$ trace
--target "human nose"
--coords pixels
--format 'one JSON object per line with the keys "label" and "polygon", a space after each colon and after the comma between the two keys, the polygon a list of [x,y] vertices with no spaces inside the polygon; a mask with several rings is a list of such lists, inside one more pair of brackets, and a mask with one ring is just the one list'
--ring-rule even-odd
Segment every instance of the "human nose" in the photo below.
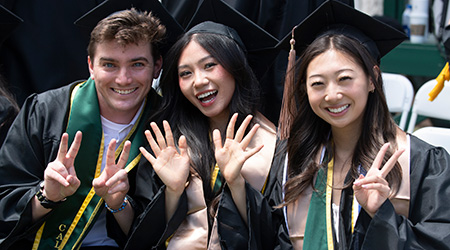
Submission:
{"label": "human nose", "polygon": [[193,74],[195,74],[194,79],[193,86],[196,88],[200,88],[205,85],[208,84],[209,81],[205,73],[198,71]]}
{"label": "human nose", "polygon": [[329,102],[333,102],[341,100],[343,96],[341,92],[341,90],[338,84],[333,83],[329,83],[326,89],[325,97],[325,101]]}
{"label": "human nose", "polygon": [[120,84],[126,84],[131,83],[132,79],[129,70],[126,68],[121,68],[116,78],[116,82]]}

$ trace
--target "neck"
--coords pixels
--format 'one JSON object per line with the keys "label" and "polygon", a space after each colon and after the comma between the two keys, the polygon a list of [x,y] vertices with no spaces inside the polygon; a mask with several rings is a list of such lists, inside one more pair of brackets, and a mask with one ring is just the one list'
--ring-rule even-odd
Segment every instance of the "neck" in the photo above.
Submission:
{"label": "neck", "polygon": [[354,131],[356,130],[349,131],[345,129],[338,129],[332,128],[332,132],[334,147],[335,162],[338,162],[342,164],[335,164],[336,170],[345,170],[346,166],[351,166],[347,163],[351,162],[352,157],[357,143],[360,136],[360,131]]}
{"label": "neck", "polygon": [[218,129],[221,133],[223,135],[226,131],[226,130],[228,123],[229,117],[229,113],[227,112],[218,116],[209,118],[210,130],[213,131],[214,129]]}

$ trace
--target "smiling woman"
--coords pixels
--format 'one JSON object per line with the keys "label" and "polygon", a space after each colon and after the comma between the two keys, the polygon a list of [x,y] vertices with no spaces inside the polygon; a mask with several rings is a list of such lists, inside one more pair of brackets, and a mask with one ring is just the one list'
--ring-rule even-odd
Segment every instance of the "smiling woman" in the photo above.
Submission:
{"label": "smiling woman", "polygon": [[[168,248],[179,249],[189,245],[191,249],[206,249],[221,246],[230,249],[247,249],[250,243],[261,246],[263,239],[245,240],[241,237],[228,240],[219,240],[219,234],[235,234],[235,223],[251,224],[255,217],[247,205],[247,196],[253,197],[255,192],[261,196],[275,154],[276,134],[276,127],[258,111],[260,90],[255,70],[262,74],[261,62],[275,58],[269,53],[261,53],[266,49],[273,49],[277,40],[223,2],[207,0],[202,2],[186,33],[174,44],[166,56],[160,83],[160,87],[163,98],[160,113],[155,115],[151,124],[155,139],[147,132],[149,143],[154,155],[149,154],[147,149],[142,151],[148,162],[144,160],[138,170],[143,180],[138,185],[138,189],[148,189],[149,178],[154,179],[156,175],[163,182],[164,198],[151,192],[138,190],[137,193],[148,193],[135,198],[145,207],[155,207],[158,202],[164,202],[166,220],[172,222],[182,219],[170,226],[172,237],[166,243]],[[142,243],[143,234],[148,234],[149,220],[154,220],[154,210],[147,209],[140,219],[128,242],[128,248],[154,246],[153,239]],[[220,220],[221,213],[231,213],[233,218],[229,220]],[[165,138],[157,125],[164,129]],[[260,60],[255,60],[259,52]],[[273,241],[267,244],[273,247]],[[149,162],[153,167],[146,166]],[[252,63],[247,59],[252,57]]]}

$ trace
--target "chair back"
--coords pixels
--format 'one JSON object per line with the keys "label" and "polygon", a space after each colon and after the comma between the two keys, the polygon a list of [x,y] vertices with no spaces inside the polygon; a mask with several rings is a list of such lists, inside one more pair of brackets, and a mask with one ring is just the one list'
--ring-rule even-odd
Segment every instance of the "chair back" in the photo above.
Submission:
{"label": "chair back", "polygon": [[413,132],[413,135],[435,146],[439,146],[445,148],[449,153],[450,151],[450,128],[434,127],[423,127]]}
{"label": "chair back", "polygon": [[411,116],[407,131],[409,133],[413,132],[416,124],[417,116],[420,115],[427,117],[436,118],[444,120],[450,120],[450,85],[446,80],[444,88],[434,101],[429,101],[428,98],[429,98],[428,94],[434,87],[437,83],[435,79],[432,79],[423,84],[419,89],[415,95],[414,102],[411,112]]}
{"label": "chair back", "polygon": [[402,130],[406,130],[406,124],[409,113],[411,108],[414,95],[414,90],[413,85],[409,79],[403,75],[400,74],[388,73],[383,72],[382,75],[384,92],[386,97],[387,104],[390,112],[393,113],[401,113],[400,121],[398,125]]}

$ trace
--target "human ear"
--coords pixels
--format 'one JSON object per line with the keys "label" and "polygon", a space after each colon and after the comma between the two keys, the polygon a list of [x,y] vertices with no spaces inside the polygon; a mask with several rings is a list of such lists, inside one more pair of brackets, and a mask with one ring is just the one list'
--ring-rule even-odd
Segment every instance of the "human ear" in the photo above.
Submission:
{"label": "human ear", "polygon": [[93,68],[94,64],[93,66],[94,63],[90,56],[88,56],[88,64],[90,75],[90,77],[93,81],[94,79],[94,75],[93,71],[94,72]]}
{"label": "human ear", "polygon": [[374,80],[376,81],[375,82],[379,82],[381,79],[380,80],[381,75],[381,71],[379,67],[376,64],[373,68],[373,74],[375,77],[375,79],[374,79],[371,78],[373,77],[369,77],[369,82],[370,86],[369,87],[369,91],[373,93],[375,89],[375,88]]}

